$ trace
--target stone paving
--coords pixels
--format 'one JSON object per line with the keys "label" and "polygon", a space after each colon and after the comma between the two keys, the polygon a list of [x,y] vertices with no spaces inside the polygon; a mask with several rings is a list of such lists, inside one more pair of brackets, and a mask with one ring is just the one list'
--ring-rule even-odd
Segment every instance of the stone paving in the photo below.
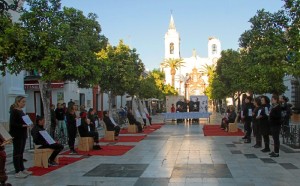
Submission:
{"label": "stone paving", "polygon": [[[90,156],[42,176],[30,176],[24,179],[18,179],[14,177],[11,154],[11,145],[6,148],[8,156],[6,168],[9,176],[8,182],[14,185],[21,185],[32,186],[36,185],[71,186],[123,186],[163,186],[167,185],[174,186],[188,186],[215,185],[230,186],[234,185],[239,186],[252,186],[257,185],[266,186],[299,185],[300,179],[300,152],[294,151],[286,147],[282,147],[278,158],[270,158],[268,154],[263,153],[258,149],[253,148],[254,143],[250,144],[244,144],[240,137],[204,137],[202,128],[205,121],[200,121],[200,124],[177,123],[169,121],[160,129],[150,134],[143,140],[137,143],[117,143],[121,145],[135,145],[135,147],[122,156]],[[25,164],[26,168],[32,166],[33,153],[27,150],[25,156],[28,160]],[[216,124],[220,122],[221,115],[214,113],[211,117],[210,124]],[[163,118],[161,114],[153,117],[153,123],[162,122]],[[103,135],[102,129],[100,134]]]}

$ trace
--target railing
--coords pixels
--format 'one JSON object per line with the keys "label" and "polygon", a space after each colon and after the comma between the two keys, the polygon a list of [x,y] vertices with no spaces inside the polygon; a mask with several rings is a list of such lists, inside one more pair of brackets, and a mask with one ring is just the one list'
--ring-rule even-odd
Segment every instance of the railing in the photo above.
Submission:
{"label": "railing", "polygon": [[287,145],[293,148],[298,149],[300,148],[300,125],[298,124],[291,124],[288,126],[282,126],[282,127],[281,133],[283,141],[282,139],[283,144]]}

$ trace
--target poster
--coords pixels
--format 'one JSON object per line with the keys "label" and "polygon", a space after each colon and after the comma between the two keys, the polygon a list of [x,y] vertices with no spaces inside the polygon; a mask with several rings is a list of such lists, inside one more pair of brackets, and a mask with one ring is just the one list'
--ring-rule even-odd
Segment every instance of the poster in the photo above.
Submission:
{"label": "poster", "polygon": [[57,103],[63,103],[64,101],[64,93],[62,92],[57,92]]}
{"label": "poster", "polygon": [[208,112],[208,97],[204,95],[199,96],[201,95],[197,96],[190,96],[190,100],[194,102],[194,103],[198,103],[199,105],[199,112]]}

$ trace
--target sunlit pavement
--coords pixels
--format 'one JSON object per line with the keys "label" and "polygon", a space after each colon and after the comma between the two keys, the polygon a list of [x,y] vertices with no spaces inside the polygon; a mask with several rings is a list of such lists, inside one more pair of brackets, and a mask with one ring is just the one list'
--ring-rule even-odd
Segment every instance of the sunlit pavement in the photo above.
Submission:
{"label": "sunlit pavement", "polygon": [[[30,176],[24,179],[14,177],[11,154],[11,145],[6,148],[8,156],[7,164],[8,182],[14,185],[51,185],[93,186],[100,185],[115,186],[125,185],[123,186],[137,185],[146,186],[151,185],[155,186],[166,185],[193,185],[197,186],[202,185],[226,185],[230,186],[235,185],[248,185],[246,186],[257,185],[267,186],[270,185],[290,185],[292,186],[299,185],[300,179],[300,154],[287,148],[281,148],[280,157],[276,158],[270,158],[268,154],[262,152],[258,149],[252,147],[255,141],[253,138],[251,144],[244,144],[240,137],[204,137],[202,128],[205,121],[200,120],[200,124],[178,123],[169,121],[160,129],[150,134],[143,140],[137,143],[117,143],[124,145],[135,145],[135,147],[122,156],[91,156],[42,176]],[[27,168],[33,166],[33,153],[27,150],[24,157],[29,160],[24,164]],[[214,112],[210,120],[210,124],[218,124],[222,116]],[[153,117],[153,123],[159,123],[163,122],[163,115],[157,115]],[[101,129],[101,136],[103,132]]]}

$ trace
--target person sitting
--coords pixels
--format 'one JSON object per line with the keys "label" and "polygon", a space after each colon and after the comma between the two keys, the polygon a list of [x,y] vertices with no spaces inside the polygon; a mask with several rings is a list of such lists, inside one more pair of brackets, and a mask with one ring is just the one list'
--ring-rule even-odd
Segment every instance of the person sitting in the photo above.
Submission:
{"label": "person sitting", "polygon": [[103,114],[104,115],[103,120],[105,124],[107,132],[108,131],[114,131],[115,139],[117,140],[119,135],[120,129],[120,127],[116,124],[113,123],[109,116],[109,112],[108,111],[104,111]]}
{"label": "person sitting", "polygon": [[230,105],[226,115],[223,119],[222,117],[221,125],[221,129],[224,130],[228,131],[228,127],[229,123],[234,123],[237,115],[235,112],[234,106],[232,105]]}
{"label": "person sitting", "polygon": [[99,144],[99,133],[96,131],[94,131],[92,130],[93,126],[90,120],[90,119],[87,118],[87,114],[88,113],[85,112],[81,113],[81,124],[82,125],[78,126],[78,130],[80,135],[80,137],[93,137],[94,141],[94,145],[93,148],[94,150],[98,150],[102,149]]}
{"label": "person sitting", "polygon": [[136,120],[133,114],[132,115],[132,111],[133,110],[129,109],[127,115],[128,120],[130,125],[131,125],[135,124],[138,128],[138,132],[140,133],[143,132],[142,128],[142,124]]}
{"label": "person sitting", "polygon": [[40,131],[45,131],[44,127],[45,121],[43,116],[37,116],[36,119],[36,123],[32,129],[31,132],[32,138],[33,136],[33,141],[35,144],[36,145],[41,145],[37,148],[40,149],[49,148],[54,150],[50,156],[48,162],[49,162],[49,166],[55,166],[59,165],[55,162],[55,159],[59,153],[63,150],[64,146],[60,144],[57,143],[49,144],[41,134]]}

